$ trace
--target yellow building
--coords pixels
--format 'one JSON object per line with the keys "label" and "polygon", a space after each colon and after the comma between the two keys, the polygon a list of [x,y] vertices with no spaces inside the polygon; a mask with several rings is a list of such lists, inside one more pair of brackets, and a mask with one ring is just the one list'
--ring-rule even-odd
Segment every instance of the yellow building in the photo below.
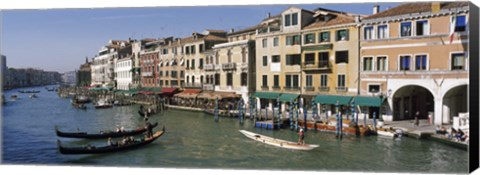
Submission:
{"label": "yellow building", "polygon": [[[468,55],[469,33],[467,24],[469,8],[468,2],[424,2],[420,3],[408,3],[377,13],[362,19],[360,42],[361,40],[361,57],[360,68],[361,80],[360,91],[361,95],[380,96],[387,99],[381,110],[383,117],[386,121],[412,119],[418,111],[420,120],[430,117],[434,124],[450,123],[453,116],[458,116],[468,111],[467,92],[469,82],[468,65]],[[380,110],[377,108],[369,108],[370,112]]]}

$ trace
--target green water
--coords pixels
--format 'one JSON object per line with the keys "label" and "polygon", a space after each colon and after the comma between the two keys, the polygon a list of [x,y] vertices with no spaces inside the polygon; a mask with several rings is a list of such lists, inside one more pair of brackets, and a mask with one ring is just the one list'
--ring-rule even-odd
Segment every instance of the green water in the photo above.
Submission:
{"label": "green water", "polygon": [[[320,145],[320,147],[311,151],[296,151],[279,148],[260,143],[250,139],[241,134],[238,130],[243,129],[265,135],[287,140],[295,141],[299,138],[296,133],[285,129],[276,131],[254,128],[253,121],[247,120],[242,126],[236,118],[220,118],[220,122],[214,122],[213,116],[199,112],[194,112],[171,110],[152,116],[150,120],[159,122],[158,130],[164,125],[167,132],[160,138],[151,144],[135,150],[125,152],[94,155],[63,155],[58,152],[56,142],[58,138],[66,145],[82,145],[86,144],[99,145],[107,144],[105,140],[93,141],[82,139],[59,138],[55,135],[54,126],[58,125],[62,131],[73,131],[79,128],[84,131],[92,132],[107,129],[113,129],[117,125],[130,129],[143,125],[143,120],[137,113],[138,106],[115,107],[110,109],[94,109],[89,105],[87,111],[77,110],[70,105],[69,100],[57,97],[55,93],[44,91],[38,94],[39,98],[30,100],[27,95],[20,94],[20,99],[13,102],[9,101],[2,111],[3,163],[12,164],[80,165],[105,166],[154,167],[171,168],[175,167],[190,168],[295,170],[338,171],[413,172],[452,173],[467,173],[468,165],[468,152],[427,140],[419,140],[405,137],[394,140],[374,136],[364,137],[346,136],[341,140],[337,140],[333,134],[308,131],[305,138],[307,143]],[[5,92],[7,98],[16,91]]]}

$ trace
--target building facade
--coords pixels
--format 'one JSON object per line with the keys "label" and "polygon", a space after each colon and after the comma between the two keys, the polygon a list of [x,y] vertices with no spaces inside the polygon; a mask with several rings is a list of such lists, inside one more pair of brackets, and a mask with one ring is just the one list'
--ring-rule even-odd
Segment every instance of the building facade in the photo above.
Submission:
{"label": "building facade", "polygon": [[144,47],[145,48],[140,51],[140,60],[139,64],[141,69],[141,87],[159,87],[159,84],[156,82],[159,80],[158,77],[159,68],[158,64],[159,60],[160,47],[159,45],[163,43],[161,40],[154,40],[156,41],[147,42]]}
{"label": "building facade", "polygon": [[158,64],[160,70],[158,73],[159,78],[158,82],[161,87],[183,88],[185,84],[185,59],[183,55],[184,54],[183,49],[183,44],[181,39],[177,38],[173,40],[173,37],[168,37],[170,38],[165,39],[165,43],[160,47],[160,60]]}
{"label": "building facade", "polygon": [[382,116],[386,121],[412,119],[418,111],[421,120],[432,116],[433,123],[438,124],[450,123],[453,116],[457,116],[461,113],[468,112],[467,93],[469,80],[468,67],[468,53],[469,33],[467,24],[469,8],[467,2],[438,2],[426,3],[408,3],[377,13],[367,17],[362,21],[360,41],[361,45],[360,72],[361,78],[360,93],[364,95],[377,96],[383,96],[386,100],[381,109]]}

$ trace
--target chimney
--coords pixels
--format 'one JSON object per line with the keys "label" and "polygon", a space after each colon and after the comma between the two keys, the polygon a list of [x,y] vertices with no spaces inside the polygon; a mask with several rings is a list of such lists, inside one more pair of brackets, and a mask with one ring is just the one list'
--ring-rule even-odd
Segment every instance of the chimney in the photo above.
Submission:
{"label": "chimney", "polygon": [[438,13],[440,11],[441,7],[441,3],[439,2],[432,2],[431,7],[431,8],[432,13]]}
{"label": "chimney", "polygon": [[233,33],[234,31],[234,29],[232,27],[230,30],[230,33]]}
{"label": "chimney", "polygon": [[373,8],[373,14],[375,14],[379,13],[379,10],[380,6],[378,5],[374,5]]}
{"label": "chimney", "polygon": [[269,12],[268,11],[267,18],[270,18],[271,17],[271,13]]}

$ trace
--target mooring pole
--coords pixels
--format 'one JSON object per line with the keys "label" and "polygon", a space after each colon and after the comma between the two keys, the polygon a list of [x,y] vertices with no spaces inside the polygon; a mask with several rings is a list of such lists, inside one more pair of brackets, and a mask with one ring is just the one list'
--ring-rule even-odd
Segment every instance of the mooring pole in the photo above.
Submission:
{"label": "mooring pole", "polygon": [[215,100],[215,105],[214,114],[214,118],[215,122],[218,122],[219,118],[218,113],[219,108],[218,110],[218,96]]}

